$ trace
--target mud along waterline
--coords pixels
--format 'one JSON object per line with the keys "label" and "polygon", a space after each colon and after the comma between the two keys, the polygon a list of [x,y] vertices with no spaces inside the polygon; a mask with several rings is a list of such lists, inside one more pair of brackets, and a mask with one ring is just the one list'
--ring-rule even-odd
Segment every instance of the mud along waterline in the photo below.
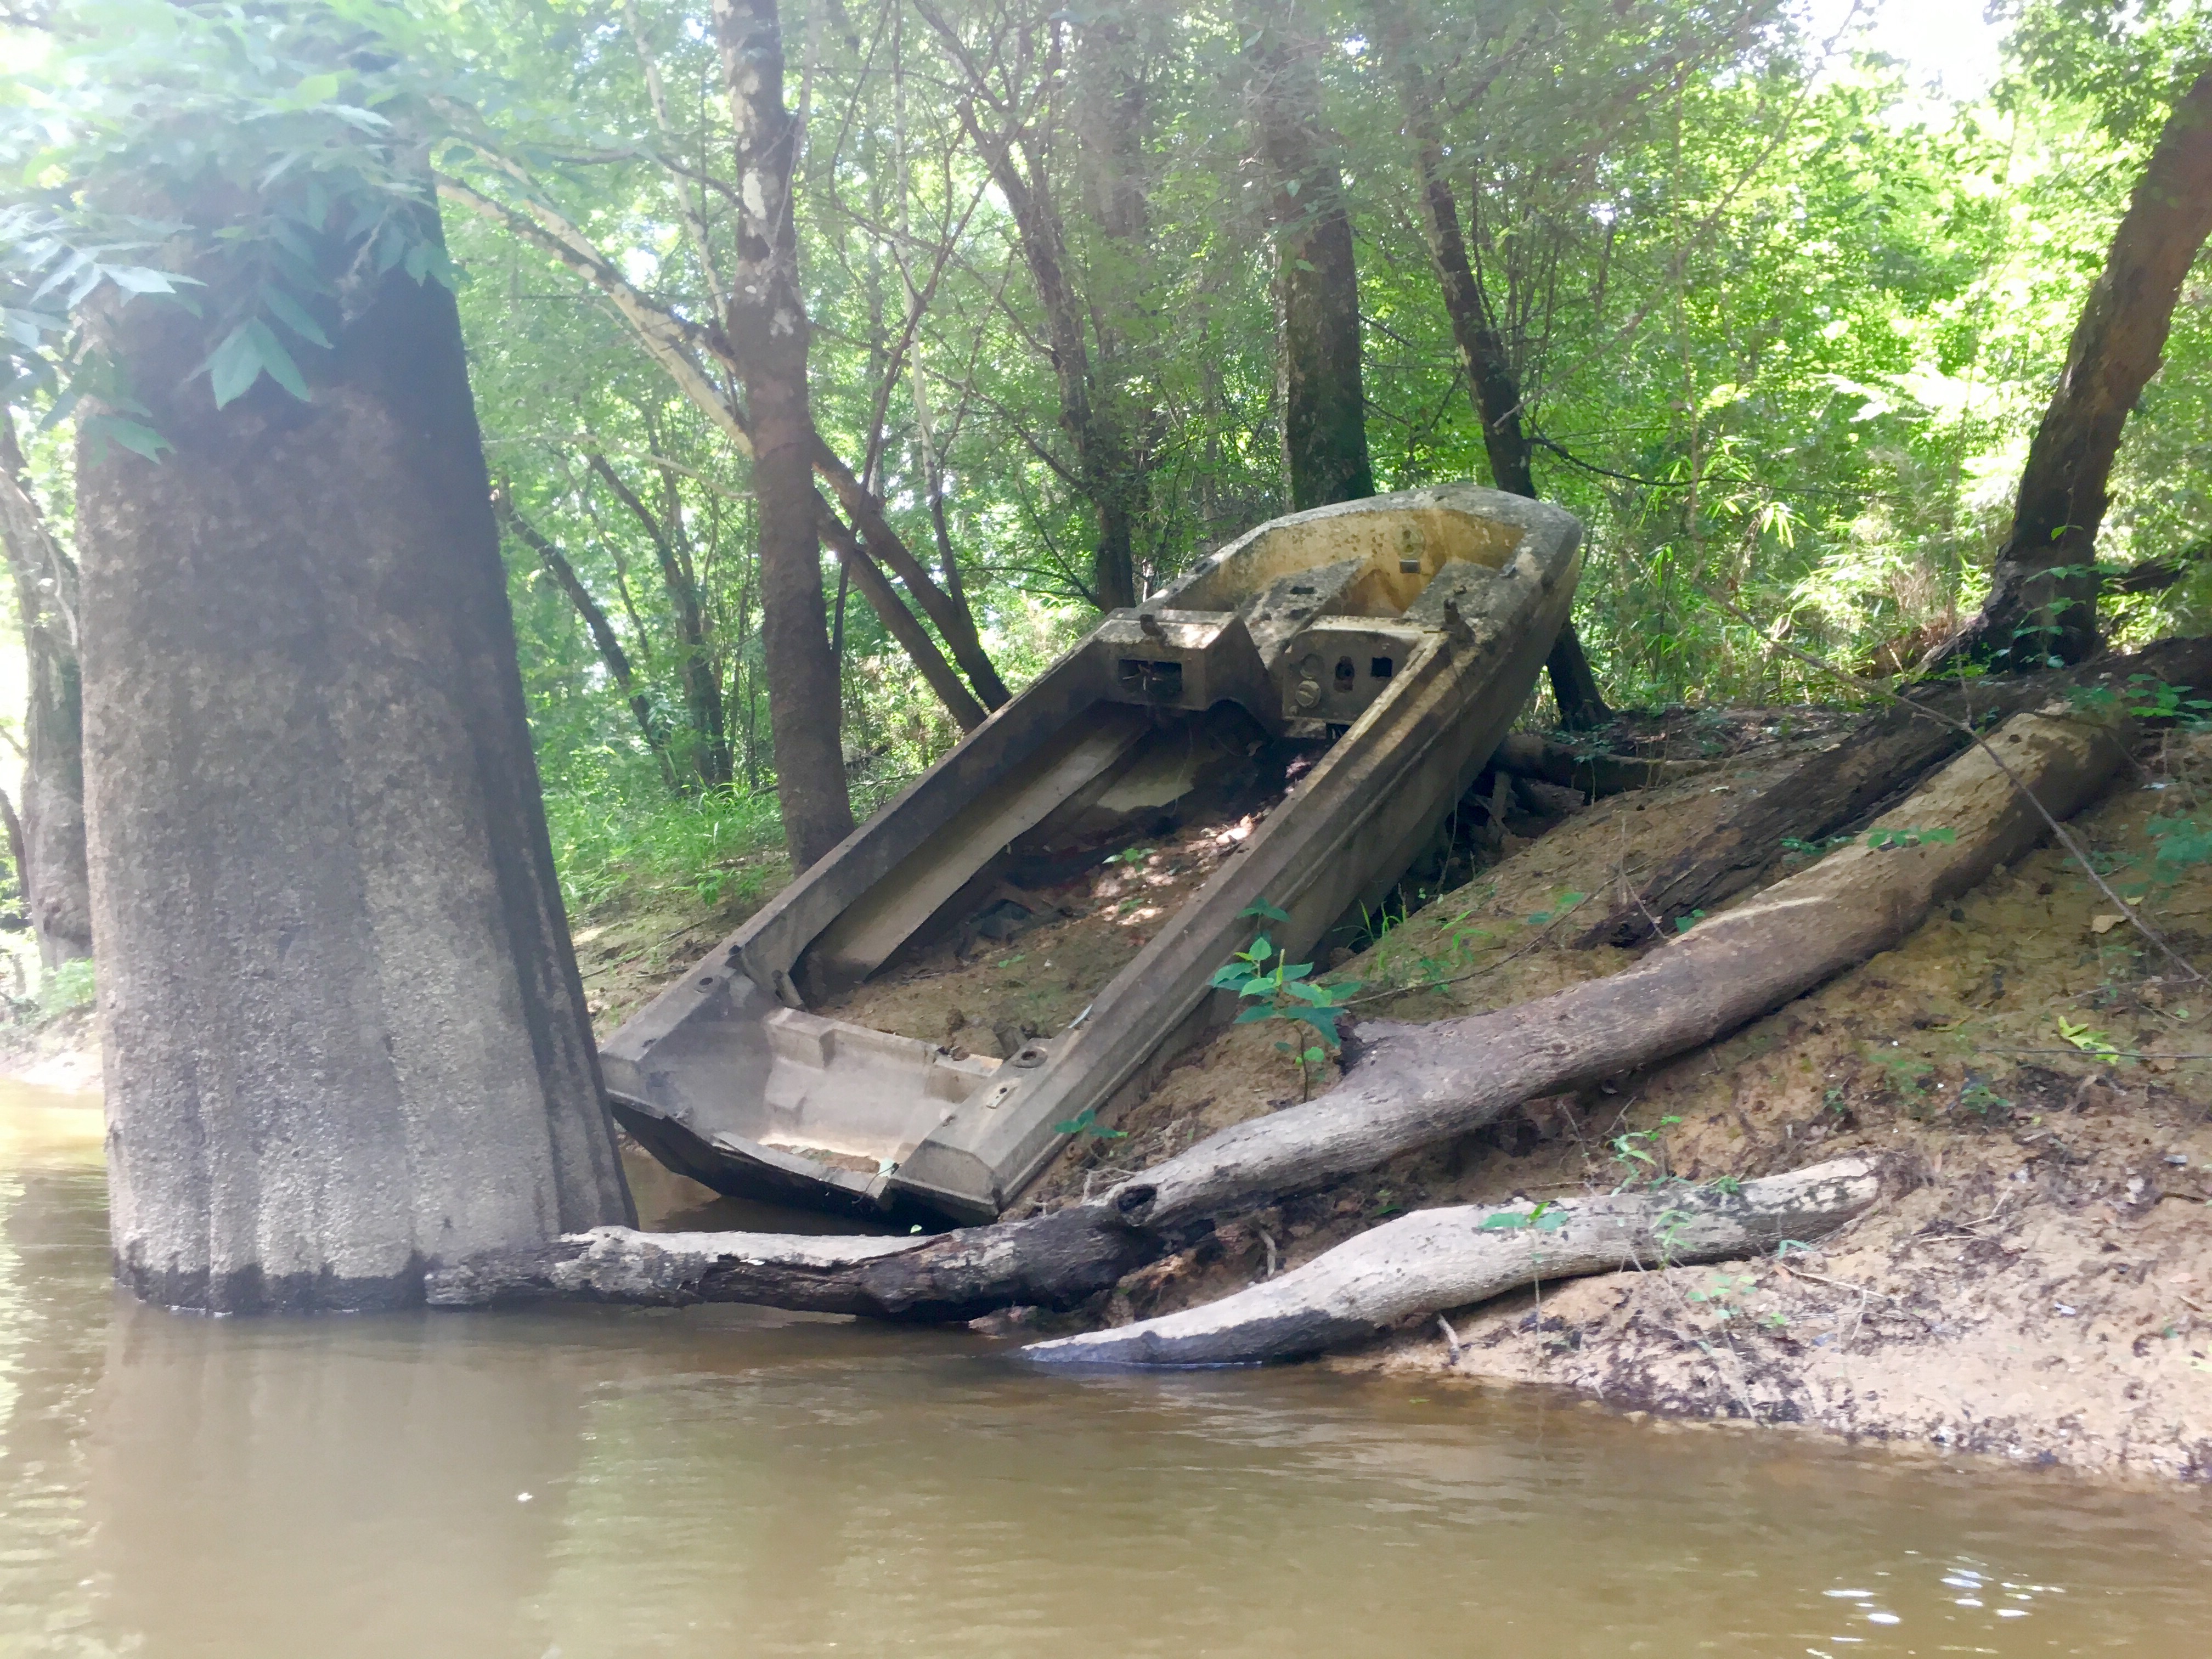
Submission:
{"label": "mud along waterline", "polygon": [[2212,1529],[2199,1495],[2102,1488],[2070,1477],[1833,1451],[1789,1436],[1661,1429],[1526,1394],[1279,1370],[1152,1379],[1038,1377],[985,1339],[720,1308],[669,1314],[578,1308],[515,1315],[388,1315],[283,1322],[179,1316],[134,1305],[110,1284],[96,1102],[8,1085],[0,1097],[0,1655],[470,1659],[831,1653],[1328,1656],[1395,1652],[1781,1655],[2201,1653],[2212,1606]]}

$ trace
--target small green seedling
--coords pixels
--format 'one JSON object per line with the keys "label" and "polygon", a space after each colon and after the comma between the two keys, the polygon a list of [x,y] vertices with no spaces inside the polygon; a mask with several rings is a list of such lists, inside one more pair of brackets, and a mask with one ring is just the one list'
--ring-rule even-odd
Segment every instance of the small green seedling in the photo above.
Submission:
{"label": "small green seedling", "polygon": [[1705,918],[1707,912],[1702,908],[1698,908],[1675,919],[1674,924],[1677,934],[1686,933],[1700,921]]}
{"label": "small green seedling", "polygon": [[1127,1138],[1127,1132],[1104,1127],[1097,1122],[1097,1108],[1086,1107],[1073,1119],[1055,1123],[1052,1126],[1054,1133],[1083,1138],[1105,1140]]}
{"label": "small green seedling", "polygon": [[1793,837],[1784,837],[1779,844],[1785,854],[1806,857],[1820,857],[1837,848],[1852,843],[1857,838],[1848,834],[1820,839],[1808,840]]}
{"label": "small green seedling", "polygon": [[[1340,1047],[1339,1024],[1346,1005],[1360,985],[1351,981],[1326,985],[1311,982],[1312,963],[1291,963],[1286,949],[1278,947],[1264,932],[1215,971],[1208,981],[1212,988],[1230,990],[1251,1004],[1238,1013],[1234,1023],[1243,1024],[1275,1019],[1307,1025],[1318,1032],[1327,1049]],[[1308,1095],[1316,1060],[1327,1058],[1325,1049],[1316,1055],[1316,1048],[1284,1042],[1276,1046],[1298,1066],[1303,1096]],[[1262,899],[1241,914],[1267,921],[1288,921],[1288,914]]]}
{"label": "small green seedling", "polygon": [[2107,1033],[2071,1022],[2063,1015],[2056,1016],[2056,1024],[2060,1035],[2069,1044],[2077,1049],[2100,1060],[2119,1059],[2119,1052]]}
{"label": "small green seedling", "polygon": [[1157,849],[1146,847],[1132,847],[1108,856],[1103,862],[1134,867],[1141,866]]}
{"label": "small green seedling", "polygon": [[1526,920],[1530,926],[1545,926],[1581,905],[1589,897],[1587,894],[1569,890],[1559,892],[1551,908],[1530,915]]}

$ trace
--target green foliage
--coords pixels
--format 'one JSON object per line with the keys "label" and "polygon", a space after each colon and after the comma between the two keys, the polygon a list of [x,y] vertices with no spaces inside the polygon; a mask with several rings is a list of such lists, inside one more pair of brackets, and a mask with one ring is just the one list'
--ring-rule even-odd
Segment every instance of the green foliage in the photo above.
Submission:
{"label": "green foliage", "polygon": [[40,976],[35,1000],[40,1018],[49,1019],[75,1009],[92,1004],[97,997],[94,963],[89,959],[78,959],[46,970]]}
{"label": "green foliage", "polygon": [[1527,1212],[1498,1212],[1487,1216],[1478,1231],[1523,1231],[1541,1233],[1555,1232],[1564,1227],[1570,1218],[1570,1215],[1553,1200],[1540,1200]]}
{"label": "green foliage", "polygon": [[781,831],[774,797],[727,790],[672,798],[640,777],[627,786],[587,772],[580,780],[549,777],[546,800],[548,823],[565,900],[573,915],[590,914],[621,895],[684,890],[691,902],[712,907],[757,902],[775,890],[788,876],[781,853]]}
{"label": "green foliage", "polygon": [[2212,860],[2212,829],[2201,826],[2192,816],[2154,816],[2146,820],[2146,830],[2154,848],[2154,864],[2160,874],[2169,881],[2191,868]]}
{"label": "green foliage", "polygon": [[1662,1117],[1660,1129],[1626,1131],[1612,1137],[1607,1143],[1621,1177],[1614,1191],[1627,1191],[1639,1184],[1655,1182],[1665,1177],[1661,1158],[1662,1132],[1683,1121],[1680,1115],[1669,1115]]}
{"label": "green foliage", "polygon": [[2055,1022],[2059,1036],[2070,1046],[2095,1059],[2107,1060],[2120,1058],[2120,1052],[2107,1033],[2070,1020],[2063,1015],[2057,1015]]}
{"label": "green foliage", "polygon": [[1052,1126],[1054,1133],[1088,1139],[1106,1140],[1127,1139],[1127,1132],[1103,1126],[1097,1121],[1097,1113],[1096,1107],[1086,1107],[1073,1119],[1055,1123]]}
{"label": "green foliage", "polygon": [[[1208,983],[1215,988],[1230,990],[1251,1005],[1241,1010],[1233,1022],[1240,1025],[1278,1019],[1317,1031],[1325,1048],[1300,1042],[1276,1043],[1277,1050],[1288,1055],[1297,1067],[1304,1094],[1309,1088],[1311,1070],[1325,1060],[1327,1050],[1339,1047],[1339,1025],[1346,1003],[1360,988],[1358,982],[1318,983],[1310,980],[1312,963],[1291,963],[1286,951],[1262,933],[1212,974]],[[1242,915],[1287,922],[1288,914],[1263,899]]]}
{"label": "green foliage", "polygon": [[[2204,10],[2191,0],[2013,0],[2008,76],[1988,100],[1943,106],[1881,61],[1825,56],[1798,21],[1758,0],[1407,0],[1416,65],[1434,80],[1451,184],[1537,439],[1536,486],[1588,526],[1576,619],[1614,703],[1830,697],[1795,651],[1893,675],[1978,597],[2026,446],[2157,124],[2205,51]],[[169,443],[75,325],[85,308],[123,299],[207,312],[210,392],[226,404],[267,381],[301,395],[360,284],[384,272],[454,283],[429,198],[432,175],[495,202],[490,218],[450,206],[446,227],[494,479],[563,556],[628,652],[643,721],[529,546],[507,547],[530,706],[572,891],[605,894],[627,867],[719,897],[775,832],[750,467],[609,306],[608,272],[697,340],[726,298],[736,193],[722,64],[699,9],[658,0],[615,9],[533,0],[307,0],[283,6],[58,0],[48,28],[24,29],[0,103],[0,323],[13,398],[149,458]],[[1252,79],[1243,14],[1214,3],[1022,13],[950,0],[945,38],[909,9],[784,15],[805,134],[794,194],[816,424],[878,494],[907,544],[961,582],[1000,670],[1018,686],[1085,631],[1097,519],[1064,419],[1054,344],[1009,214],[969,132],[964,59],[989,64],[994,98],[1035,115],[1019,148],[1060,205],[1097,402],[1126,416],[1133,538],[1148,588],[1283,506],[1273,302],[1243,105]],[[1358,245],[1370,446],[1382,488],[1489,475],[1425,236],[1397,72],[1364,9],[1312,8],[1290,19],[1314,59]],[[2112,569],[2191,546],[2212,532],[2212,311],[2191,289],[2123,443],[2097,558]],[[841,616],[846,750],[864,807],[940,756],[957,734],[869,608],[827,568],[824,607]],[[1076,122],[1095,61],[1124,76],[1139,234],[1107,224]],[[2125,641],[2212,622],[2212,561],[2166,592],[2110,601],[2103,620]],[[2133,686],[2131,706],[2186,721],[2212,712],[2183,689]],[[526,228],[557,219],[587,246],[556,259]],[[677,589],[690,586],[706,637],[684,639]],[[610,472],[672,534],[659,539],[616,495]],[[718,732],[692,693],[705,680],[726,713]],[[1403,916],[1368,917],[1372,945]]]}
{"label": "green foliage", "polygon": [[72,0],[44,52],[0,84],[0,164],[11,185],[0,219],[0,290],[16,396],[39,384],[64,399],[88,390],[108,405],[104,435],[150,456],[167,441],[129,416],[143,413],[123,382],[71,327],[73,316],[98,297],[181,306],[205,317],[218,343],[202,368],[219,407],[243,395],[264,374],[302,400],[308,387],[295,351],[329,349],[328,326],[363,284],[398,266],[414,280],[452,283],[422,151],[445,130],[438,103],[466,84],[442,70],[444,42],[416,13],[381,0],[325,0],[264,9],[155,0]]}

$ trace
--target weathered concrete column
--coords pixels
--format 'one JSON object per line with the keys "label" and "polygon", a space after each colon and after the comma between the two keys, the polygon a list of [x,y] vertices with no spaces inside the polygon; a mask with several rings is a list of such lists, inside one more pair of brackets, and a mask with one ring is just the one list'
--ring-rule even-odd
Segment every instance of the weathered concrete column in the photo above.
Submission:
{"label": "weathered concrete column", "polygon": [[88,444],[79,457],[85,749],[117,1274],[137,1294],[167,1305],[227,1311],[369,1308],[419,1300],[427,1267],[631,1216],[549,848],[482,452],[452,296],[394,270],[376,281],[357,315],[329,318],[335,349],[300,353],[313,395],[303,404],[267,380],[219,412],[201,367],[213,341],[180,309],[135,302],[103,319],[105,341],[174,452],[158,463]]}

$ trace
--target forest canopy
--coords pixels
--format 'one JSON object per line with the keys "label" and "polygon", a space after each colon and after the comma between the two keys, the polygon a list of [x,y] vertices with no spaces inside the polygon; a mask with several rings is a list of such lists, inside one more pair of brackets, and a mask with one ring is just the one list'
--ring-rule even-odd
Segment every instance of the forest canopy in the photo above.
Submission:
{"label": "forest canopy", "polygon": [[[1811,659],[1875,675],[1905,669],[1978,607],[2075,322],[2166,116],[2211,58],[2203,9],[2182,0],[2000,0],[2003,70],[1985,94],[1953,100],[1864,46],[1865,11],[1746,0],[1287,0],[1201,5],[841,0],[690,6],[653,0],[331,0],[256,8],[69,0],[8,9],[4,144],[12,412],[46,519],[67,545],[71,423],[149,454],[162,449],[78,320],[102,303],[229,305],[209,372],[218,401],[269,380],[297,390],[357,271],[398,267],[459,295],[556,838],[573,902],[655,872],[713,889],[777,834],[774,579],[754,437],[767,395],[793,396],[807,478],[786,477],[781,547],[810,542],[836,700],[836,781],[863,814],[1091,625],[1297,498],[1285,470],[1285,308],[1302,272],[1355,294],[1359,428],[1375,489],[1504,477],[1502,416],[1518,424],[1526,489],[1572,509],[1589,532],[1577,627],[1611,704],[1834,700]],[[2157,561],[2178,580],[2106,583],[2101,623],[2122,641],[2203,625],[2212,290],[2191,277],[2156,376],[2129,416],[2095,558],[2112,572]],[[772,289],[804,319],[798,366],[763,365],[732,301]],[[210,258],[240,281],[185,281]],[[1455,316],[1447,228],[1464,266]]]}

